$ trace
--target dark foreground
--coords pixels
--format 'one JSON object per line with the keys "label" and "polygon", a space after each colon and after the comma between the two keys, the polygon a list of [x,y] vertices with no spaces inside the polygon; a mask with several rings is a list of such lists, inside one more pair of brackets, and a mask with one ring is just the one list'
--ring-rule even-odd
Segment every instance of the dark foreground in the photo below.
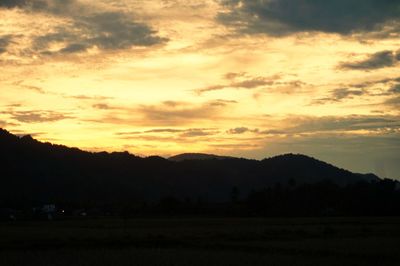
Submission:
{"label": "dark foreground", "polygon": [[397,265],[400,260],[400,218],[291,218],[286,219],[228,218],[221,219],[213,218],[176,218],[172,219],[101,219],[60,221],[14,222],[0,223],[0,265],[14,266],[27,265],[50,266],[67,265],[94,265],[98,266],[109,265],[187,265],[249,265],[253,266],[262,265],[375,265]]}

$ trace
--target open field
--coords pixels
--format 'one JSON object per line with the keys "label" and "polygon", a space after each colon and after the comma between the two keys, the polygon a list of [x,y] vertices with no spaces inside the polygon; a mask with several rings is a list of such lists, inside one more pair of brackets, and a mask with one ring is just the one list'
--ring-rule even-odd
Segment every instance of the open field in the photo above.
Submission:
{"label": "open field", "polygon": [[397,265],[400,260],[400,218],[388,218],[290,218],[285,219],[233,218],[190,218],[150,219],[107,219],[48,221],[0,223],[0,265],[18,266],[23,265],[61,265],[169,265],[322,265]]}

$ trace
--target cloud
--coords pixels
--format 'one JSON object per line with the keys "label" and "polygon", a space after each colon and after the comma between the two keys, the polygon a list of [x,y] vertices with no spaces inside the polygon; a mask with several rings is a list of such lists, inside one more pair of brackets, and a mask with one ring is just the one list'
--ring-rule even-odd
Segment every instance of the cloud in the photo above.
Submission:
{"label": "cloud", "polygon": [[330,102],[340,102],[344,100],[345,99],[351,99],[355,96],[359,96],[368,95],[368,92],[364,89],[357,89],[343,88],[339,88],[331,91],[329,96],[324,98],[317,99],[312,101],[312,104],[324,104]]}
{"label": "cloud", "polygon": [[33,0],[2,0],[0,3],[0,7],[10,8],[19,7],[23,6],[32,1]]}
{"label": "cloud", "polygon": [[69,114],[62,113],[54,111],[41,110],[21,111],[17,111],[11,110],[9,111],[1,112],[1,113],[9,115],[11,119],[24,123],[37,123],[50,122],[54,122],[67,119],[70,119],[75,118]]}
{"label": "cloud", "polygon": [[386,78],[377,80],[365,81],[360,83],[350,84],[343,84],[348,87],[334,89],[328,92],[330,94],[323,98],[316,99],[311,102],[311,105],[315,105],[324,104],[332,102],[341,102],[347,99],[352,99],[356,97],[367,96],[373,97],[390,96],[395,95],[400,92],[400,77],[394,77],[392,78]]}
{"label": "cloud", "polygon": [[241,73],[233,73],[231,72],[224,75],[223,79],[229,82],[223,84],[213,85],[195,90],[199,94],[212,91],[220,90],[228,88],[239,89],[254,89],[266,86],[270,86],[274,84],[276,80],[280,78],[278,75],[270,76],[271,77],[253,76],[249,75],[245,72]]}
{"label": "cloud", "polygon": [[174,133],[183,132],[186,130],[179,129],[163,128],[157,128],[159,129],[155,129],[147,130],[141,133]]}
{"label": "cloud", "polygon": [[392,78],[387,78],[376,80],[362,82],[360,83],[352,84],[351,87],[356,88],[365,88],[379,84],[389,84],[395,82],[400,82],[400,77],[396,77]]}
{"label": "cloud", "polygon": [[171,141],[176,143],[183,142],[191,142],[193,138],[198,140],[203,137],[212,136],[216,135],[220,133],[220,131],[213,128],[190,128],[186,129],[178,128],[154,128],[156,129],[151,129],[143,131],[123,132],[119,132],[115,133],[119,138],[126,139],[139,139],[149,141]]}
{"label": "cloud", "polygon": [[[155,31],[149,26],[136,20],[134,16],[119,10],[109,10],[92,5],[85,4],[74,0],[26,0],[24,1],[6,1],[1,3],[0,7],[10,8],[17,7],[29,12],[38,13],[45,13],[62,18],[67,20],[66,24],[57,25],[50,31],[34,37],[31,49],[43,55],[64,54],[69,54],[83,52],[90,48],[94,47],[105,50],[113,50],[126,49],[136,46],[151,46],[157,44],[163,43],[167,40],[157,36]],[[53,49],[49,49],[55,44],[61,48]]]}
{"label": "cloud", "polygon": [[400,94],[400,83],[396,83],[398,84],[394,84],[389,90],[389,93],[398,94]]}
{"label": "cloud", "polygon": [[93,108],[97,109],[106,110],[113,109],[113,107],[107,104],[103,103],[100,103],[92,105]]}
{"label": "cloud", "polygon": [[[258,144],[250,143],[225,143],[223,144],[209,144],[210,147],[218,149],[227,150],[236,150],[234,151],[243,150],[251,150],[256,149],[262,147]],[[210,152],[212,152],[211,150]]]}
{"label": "cloud", "polygon": [[262,129],[258,128],[251,129],[247,127],[241,127],[231,128],[225,132],[229,135],[238,135],[246,133],[251,133],[258,136],[262,136],[266,135],[271,136],[284,136],[289,137],[295,135],[317,135],[329,133],[339,134],[346,133],[354,133],[354,131],[367,131],[371,133],[384,133],[396,131],[400,131],[400,116],[380,115],[359,115],[337,116],[303,116],[293,115],[278,119],[274,119],[270,121],[271,127]]}
{"label": "cloud", "polygon": [[34,91],[41,94],[45,94],[46,92],[43,88],[36,86],[23,84],[24,81],[22,80],[15,82],[12,84],[20,87],[20,88],[28,90]]}
{"label": "cloud", "polygon": [[354,131],[361,130],[374,131],[396,129],[400,128],[400,116],[380,116],[358,115],[351,115],[349,116],[330,116],[316,117],[300,116],[287,119],[287,123],[295,125],[284,130],[288,133],[294,134],[305,133],[315,133],[329,131],[333,132],[340,131]]}
{"label": "cloud", "polygon": [[362,70],[366,71],[376,69],[395,66],[399,61],[398,57],[399,59],[400,52],[396,53],[391,51],[381,51],[371,55],[367,58],[363,60],[359,61],[349,62],[344,62],[339,65],[340,70],[341,69],[356,70]]}
{"label": "cloud", "polygon": [[208,121],[223,118],[223,112],[231,105],[235,104],[236,101],[218,99],[200,103],[195,103],[179,101],[165,101],[155,104],[144,104],[132,107],[130,106],[114,106],[101,103],[93,105],[94,108],[105,110],[103,116],[104,117],[86,120],[88,122],[134,125],[139,126],[176,126],[185,125],[200,121]]}
{"label": "cloud", "polygon": [[340,88],[332,91],[332,95],[335,100],[340,101],[340,100],[354,96],[360,96],[366,93],[362,90],[354,90],[346,88]]}
{"label": "cloud", "polygon": [[182,102],[171,102],[167,101],[169,102],[164,102],[158,105],[142,105],[136,109],[137,113],[141,114],[143,116],[143,120],[150,124],[183,124],[197,120],[211,119],[217,117],[222,109],[227,105],[225,103],[221,105],[221,102],[216,101],[212,101],[200,104],[193,104]]}
{"label": "cloud", "polygon": [[256,129],[252,129],[245,127],[235,127],[237,128],[232,128],[226,131],[227,134],[239,135],[242,134],[249,132],[254,133],[262,133],[258,130],[260,129],[254,128]]}
{"label": "cloud", "polygon": [[189,129],[184,132],[185,133],[180,134],[180,137],[187,138],[197,137],[208,136],[214,135],[218,133],[219,133],[219,131],[206,129]]}
{"label": "cloud", "polygon": [[7,50],[7,47],[11,44],[13,36],[11,35],[2,35],[4,36],[0,36],[0,56],[3,52],[4,54]]}
{"label": "cloud", "polygon": [[[384,32],[386,24],[391,26],[391,30],[395,32],[400,29],[397,25],[400,21],[400,2],[396,0],[340,0],[332,1],[310,0],[239,0],[221,0],[227,11],[219,13],[217,20],[226,25],[231,26],[244,33],[261,33],[273,36],[282,36],[300,32],[318,32],[335,33],[343,35],[350,35],[354,33]],[[387,37],[392,32],[386,32]]]}
{"label": "cloud", "polygon": [[9,121],[1,120],[0,121],[0,128],[4,128],[8,127],[19,126],[19,124],[10,122]]}
{"label": "cloud", "polygon": [[400,96],[396,96],[398,97],[391,98],[384,101],[384,104],[391,106],[395,108],[397,109],[395,110],[399,110],[400,106]]}
{"label": "cloud", "polygon": [[255,131],[255,132],[262,135],[284,135],[288,133],[289,132],[287,132],[283,130],[271,129],[267,129],[269,130]]}
{"label": "cloud", "polygon": [[114,98],[106,96],[92,95],[65,95],[62,97],[67,98],[81,100],[107,100],[112,99]]}
{"label": "cloud", "polygon": [[218,99],[214,100],[208,103],[212,106],[217,107],[221,107],[229,105],[238,103],[237,101],[233,100]]}
{"label": "cloud", "polygon": [[242,134],[249,131],[249,128],[245,127],[236,127],[238,128],[234,128],[227,130],[228,135],[229,134]]}
{"label": "cloud", "polygon": [[164,128],[154,128],[156,129],[151,129],[143,131],[122,132],[120,132],[115,133],[116,135],[123,136],[135,135],[153,133],[179,133],[184,132],[186,131],[182,129]]}

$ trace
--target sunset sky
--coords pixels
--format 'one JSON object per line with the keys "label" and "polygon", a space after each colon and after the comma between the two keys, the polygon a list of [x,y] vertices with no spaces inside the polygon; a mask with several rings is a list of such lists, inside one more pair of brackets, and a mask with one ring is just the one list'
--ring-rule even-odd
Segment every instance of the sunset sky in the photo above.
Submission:
{"label": "sunset sky", "polygon": [[31,134],[37,139],[93,151],[127,151],[140,156],[156,155],[169,156],[185,152],[200,152],[259,159],[283,153],[303,153],[353,171],[375,173],[383,177],[400,178],[400,0],[203,0],[0,0],[0,127],[19,135]]}

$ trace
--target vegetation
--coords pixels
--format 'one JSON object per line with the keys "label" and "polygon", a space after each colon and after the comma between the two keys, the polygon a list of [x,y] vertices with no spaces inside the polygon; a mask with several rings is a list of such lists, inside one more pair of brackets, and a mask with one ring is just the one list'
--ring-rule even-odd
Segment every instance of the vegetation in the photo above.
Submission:
{"label": "vegetation", "polygon": [[396,265],[400,258],[400,218],[276,218],[272,219],[246,218],[176,218],[174,219],[81,219],[58,221],[0,223],[0,264],[9,266],[36,265],[40,266],[89,265],[101,266],[108,265],[258,265]]}

